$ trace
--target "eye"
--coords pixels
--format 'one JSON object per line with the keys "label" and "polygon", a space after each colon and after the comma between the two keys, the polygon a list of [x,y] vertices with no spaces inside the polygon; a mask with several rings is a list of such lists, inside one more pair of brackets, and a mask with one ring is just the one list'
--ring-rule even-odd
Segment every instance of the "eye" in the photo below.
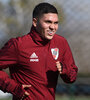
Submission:
{"label": "eye", "polygon": [[47,20],[48,21],[44,21],[49,24],[49,23],[53,23],[51,21]]}
{"label": "eye", "polygon": [[54,24],[58,24],[58,21],[54,23]]}

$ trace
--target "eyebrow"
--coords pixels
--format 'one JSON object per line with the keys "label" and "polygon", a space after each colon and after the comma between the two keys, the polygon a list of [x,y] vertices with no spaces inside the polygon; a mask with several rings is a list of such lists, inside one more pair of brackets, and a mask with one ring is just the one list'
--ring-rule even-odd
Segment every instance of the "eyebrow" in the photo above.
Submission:
{"label": "eyebrow", "polygon": [[[45,20],[45,22],[53,23],[52,22],[51,20]],[[55,21],[54,23],[59,23],[59,21]]]}

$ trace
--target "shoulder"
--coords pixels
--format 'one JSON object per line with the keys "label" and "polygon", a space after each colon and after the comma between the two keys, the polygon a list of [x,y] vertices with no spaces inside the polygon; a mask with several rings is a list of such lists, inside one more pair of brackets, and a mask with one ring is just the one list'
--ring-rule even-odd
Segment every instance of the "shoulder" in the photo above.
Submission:
{"label": "shoulder", "polygon": [[17,42],[21,43],[26,42],[29,40],[30,40],[30,36],[31,35],[27,34],[20,37],[17,37],[15,38]]}
{"label": "shoulder", "polygon": [[27,35],[19,36],[21,37],[12,38],[5,44],[14,45],[16,47],[18,47],[23,46],[29,42],[29,44],[31,39],[29,38],[31,38],[29,34],[25,34]]}
{"label": "shoulder", "polygon": [[57,34],[55,34],[54,38],[54,42],[56,46],[57,44],[57,47],[64,49],[62,50],[70,49],[70,47],[67,40],[62,36],[61,36]]}
{"label": "shoulder", "polygon": [[67,43],[66,37],[65,39],[64,37],[57,34],[55,34],[54,39],[57,43]]}
{"label": "shoulder", "polygon": [[30,41],[30,37],[31,38],[29,34],[28,34],[14,38],[12,38],[8,41],[13,41],[14,43],[21,44],[28,42],[29,39]]}

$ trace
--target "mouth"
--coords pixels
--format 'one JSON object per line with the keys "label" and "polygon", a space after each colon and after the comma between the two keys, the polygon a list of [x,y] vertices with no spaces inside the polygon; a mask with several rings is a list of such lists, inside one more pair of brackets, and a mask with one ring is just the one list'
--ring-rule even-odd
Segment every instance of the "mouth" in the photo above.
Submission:
{"label": "mouth", "polygon": [[51,31],[47,33],[49,34],[47,35],[53,36],[54,34],[55,33]]}

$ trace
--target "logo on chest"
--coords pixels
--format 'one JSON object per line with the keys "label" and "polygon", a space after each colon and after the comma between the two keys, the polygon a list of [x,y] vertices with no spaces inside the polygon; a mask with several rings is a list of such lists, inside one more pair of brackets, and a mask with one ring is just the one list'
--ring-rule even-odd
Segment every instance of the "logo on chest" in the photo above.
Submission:
{"label": "logo on chest", "polygon": [[39,59],[35,52],[33,52],[30,57],[30,62],[39,62]]}
{"label": "logo on chest", "polygon": [[54,59],[57,60],[59,55],[59,49],[57,48],[51,48],[51,52]]}

